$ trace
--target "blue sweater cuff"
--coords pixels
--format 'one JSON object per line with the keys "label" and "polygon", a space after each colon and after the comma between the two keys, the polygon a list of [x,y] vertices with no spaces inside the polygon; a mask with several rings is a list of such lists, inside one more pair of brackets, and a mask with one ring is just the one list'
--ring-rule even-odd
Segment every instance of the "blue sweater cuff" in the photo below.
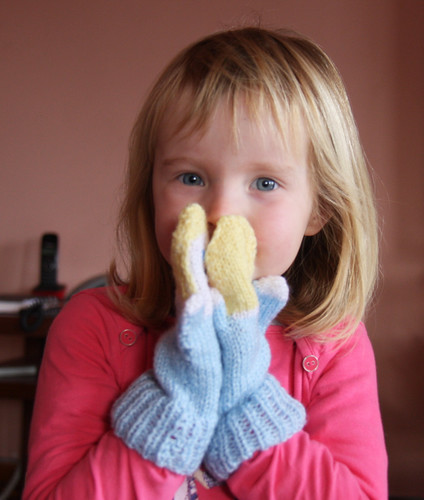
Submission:
{"label": "blue sweater cuff", "polygon": [[131,448],[135,450],[146,459],[180,474],[192,474],[200,465],[215,428],[217,417],[211,414],[200,414],[188,397],[175,397],[171,398],[161,389],[151,371],[141,376],[115,404],[112,413],[112,423],[115,433],[119,437]]}
{"label": "blue sweater cuff", "polygon": [[221,417],[216,428],[204,461],[206,467],[217,480],[224,480],[244,462],[253,456],[256,451],[265,450],[287,440],[297,432],[301,430],[305,424],[306,414],[303,405],[289,395],[272,375],[267,374],[263,384],[252,394]]}

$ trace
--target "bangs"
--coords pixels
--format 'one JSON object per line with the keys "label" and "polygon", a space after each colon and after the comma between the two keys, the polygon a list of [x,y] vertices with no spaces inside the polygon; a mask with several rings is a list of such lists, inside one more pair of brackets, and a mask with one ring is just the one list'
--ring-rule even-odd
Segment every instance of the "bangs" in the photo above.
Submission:
{"label": "bangs", "polygon": [[288,138],[295,143],[299,127],[304,125],[304,114],[302,110],[305,101],[297,78],[293,72],[293,65],[284,50],[284,46],[277,37],[264,36],[263,31],[253,28],[242,33],[236,30],[213,35],[187,49],[174,60],[159,80],[157,88],[165,89],[168,85],[168,90],[162,93],[162,117],[178,108],[179,121],[174,133],[179,133],[184,130],[187,134],[204,130],[212,117],[219,104],[227,105],[233,120],[233,132],[236,143],[238,139],[237,127],[241,104],[249,119],[261,130],[265,131],[270,119],[277,128],[284,142]]}

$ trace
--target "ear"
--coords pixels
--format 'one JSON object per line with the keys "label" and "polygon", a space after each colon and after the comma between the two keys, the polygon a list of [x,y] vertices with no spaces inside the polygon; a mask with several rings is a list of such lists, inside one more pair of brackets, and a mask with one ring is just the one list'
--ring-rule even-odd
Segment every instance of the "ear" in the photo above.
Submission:
{"label": "ear", "polygon": [[312,212],[305,231],[305,236],[311,236],[315,235],[323,228],[327,221],[327,219],[316,210],[312,210],[314,211]]}

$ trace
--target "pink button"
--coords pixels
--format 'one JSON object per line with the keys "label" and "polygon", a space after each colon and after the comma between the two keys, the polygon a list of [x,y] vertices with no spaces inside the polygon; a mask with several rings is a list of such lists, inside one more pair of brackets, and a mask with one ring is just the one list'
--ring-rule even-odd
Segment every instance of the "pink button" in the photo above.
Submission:
{"label": "pink button", "polygon": [[130,346],[134,345],[137,339],[137,335],[136,334],[133,330],[130,329],[126,329],[120,332],[119,338],[121,343],[122,344],[126,346]]}
{"label": "pink button", "polygon": [[317,370],[319,365],[319,362],[317,357],[313,355],[307,355],[303,360],[302,365],[305,371],[309,372],[313,372]]}

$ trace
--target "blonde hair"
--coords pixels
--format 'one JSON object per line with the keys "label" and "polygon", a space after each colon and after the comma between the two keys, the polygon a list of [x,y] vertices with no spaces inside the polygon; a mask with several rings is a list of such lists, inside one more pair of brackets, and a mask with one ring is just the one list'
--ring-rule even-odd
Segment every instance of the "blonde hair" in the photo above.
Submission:
{"label": "blonde hair", "polygon": [[160,253],[155,239],[152,191],[152,174],[158,132],[165,114],[186,92],[190,92],[189,104],[184,110],[179,128],[190,125],[194,129],[205,127],[218,103],[225,99],[232,108],[235,124],[238,104],[242,98],[254,118],[260,122],[264,110],[270,111],[282,134],[288,124],[294,133],[301,119],[309,138],[309,160],[316,197],[317,211],[324,225],[317,235],[305,237],[295,261],[285,275],[291,290],[290,301],[278,317],[287,327],[291,337],[312,336],[319,340],[346,338],[362,318],[374,287],[377,271],[377,223],[369,175],[344,86],[334,64],[316,44],[296,34],[253,27],[231,30],[211,35],[186,48],[167,66],[153,87],[137,120],[131,138],[125,199],[121,211],[118,229],[119,239],[128,252],[127,280],[121,280],[114,262],[110,268],[114,285],[125,285],[123,292],[115,294],[121,310],[134,321],[153,326],[161,325],[173,310],[174,289],[171,269]]}

